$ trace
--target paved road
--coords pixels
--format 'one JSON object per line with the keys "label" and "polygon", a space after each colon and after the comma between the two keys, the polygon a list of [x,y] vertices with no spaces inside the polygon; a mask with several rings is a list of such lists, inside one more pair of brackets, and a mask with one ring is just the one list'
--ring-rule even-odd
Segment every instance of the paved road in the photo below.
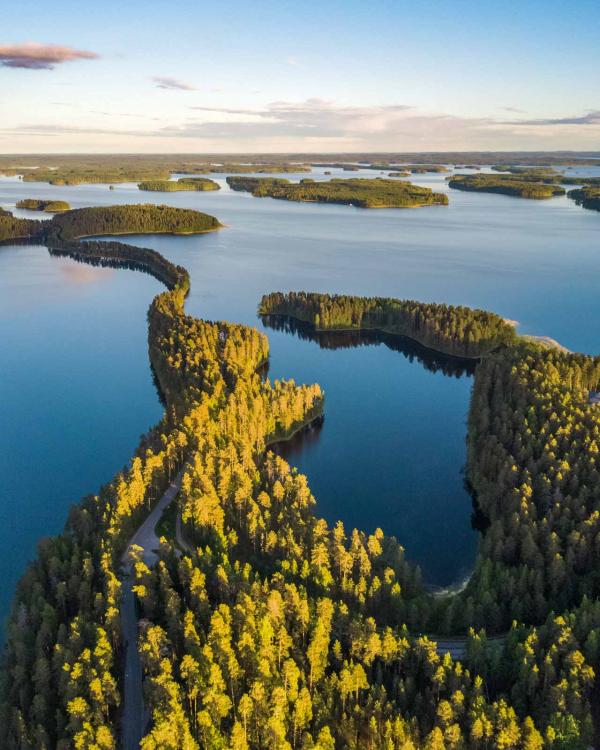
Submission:
{"label": "paved road", "polygon": [[124,697],[121,734],[121,742],[123,750],[139,750],[139,746],[149,719],[144,703],[143,692],[143,676],[141,662],[137,648],[138,622],[135,600],[132,588],[133,584],[133,573],[129,555],[130,548],[134,545],[141,546],[143,550],[142,558],[150,568],[158,561],[157,551],[160,542],[155,533],[155,528],[165,509],[175,498],[180,490],[182,473],[180,472],[147,518],[134,534],[122,558],[124,572],[122,580],[121,623],[122,637],[125,649]]}

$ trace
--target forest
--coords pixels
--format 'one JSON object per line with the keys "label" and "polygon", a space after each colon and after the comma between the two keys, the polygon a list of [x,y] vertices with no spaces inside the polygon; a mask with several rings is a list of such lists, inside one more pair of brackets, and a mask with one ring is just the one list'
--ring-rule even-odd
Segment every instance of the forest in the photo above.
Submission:
{"label": "forest", "polygon": [[576,204],[588,209],[593,210],[600,211],[600,185],[597,187],[591,186],[569,191],[568,197],[574,200]]}
{"label": "forest", "polygon": [[371,298],[296,292],[286,294],[276,293],[263,296],[259,308],[259,314],[288,316],[314,325],[317,331],[359,329],[376,330],[406,337],[445,354],[463,357],[478,357],[504,345],[512,343],[516,337],[514,327],[493,313],[469,308],[388,298]]}
{"label": "forest", "polygon": [[158,192],[197,191],[211,191],[220,189],[220,185],[213,180],[206,178],[199,178],[180,178],[177,180],[163,180],[145,181],[138,184],[138,189],[145,191]]}
{"label": "forest", "polygon": [[[43,541],[16,594],[3,662],[0,737],[6,750],[88,748],[117,749],[123,692],[120,605],[123,583],[118,564],[128,539],[180,469],[184,470],[177,507],[182,533],[161,540],[158,564],[151,570],[133,548],[134,589],[141,611],[139,642],[151,721],[141,745],[143,750],[187,750],[215,748],[298,750],[444,750],[586,748],[592,737],[590,698],[595,671],[600,665],[600,606],[595,601],[597,467],[600,414],[585,398],[600,378],[599,360],[515,343],[513,330],[496,315],[466,309],[344,297],[329,306],[318,296],[268,295],[262,305],[305,308],[319,326],[394,320],[397,326],[422,319],[422,329],[458,348],[503,344],[477,366],[469,426],[468,472],[489,523],[474,580],[462,598],[435,599],[424,590],[418,569],[406,562],[401,544],[378,529],[372,535],[319,519],[307,481],[267,447],[322,413],[324,396],[319,386],[265,380],[256,372],[268,357],[267,337],[246,326],[198,320],[183,312],[190,276],[156,252],[119,243],[55,241],[55,250],[80,261],[138,268],[154,274],[170,288],[152,301],[148,317],[148,352],[167,405],[162,422],[144,436],[130,464],[99,492],[73,507],[63,534]],[[445,629],[466,633],[464,664],[438,652],[430,633]],[[496,633],[506,626],[503,639],[488,642],[483,626]]]}
{"label": "forest", "polygon": [[12,213],[0,208],[0,242],[4,242],[17,239],[17,240],[30,238],[41,233],[44,227],[47,222],[38,221],[29,219],[23,219],[14,217]]}
{"label": "forest", "polygon": [[219,229],[221,225],[215,217],[193,210],[153,204],[134,204],[83,208],[69,211],[54,217],[48,227],[48,235],[56,239],[68,240],[83,237],[104,235],[153,233],[184,234],[202,233]]}
{"label": "forest", "polygon": [[319,182],[306,179],[296,183],[292,183],[285,179],[272,178],[238,177],[227,177],[227,184],[234,190],[251,192],[254,197],[267,197],[295,201],[306,201],[352,205],[364,208],[404,208],[433,205],[447,205],[448,199],[444,193],[435,193],[428,188],[418,187],[408,182],[383,179],[334,179]]}
{"label": "forest", "polygon": [[17,201],[15,208],[53,213],[70,210],[70,206],[68,202],[60,200],[25,199]]}
{"label": "forest", "polygon": [[544,172],[534,173],[526,172],[517,174],[488,174],[480,173],[473,175],[455,175],[450,178],[448,183],[451,188],[460,190],[477,192],[496,193],[528,199],[546,199],[565,194],[565,189],[555,183],[555,176]]}

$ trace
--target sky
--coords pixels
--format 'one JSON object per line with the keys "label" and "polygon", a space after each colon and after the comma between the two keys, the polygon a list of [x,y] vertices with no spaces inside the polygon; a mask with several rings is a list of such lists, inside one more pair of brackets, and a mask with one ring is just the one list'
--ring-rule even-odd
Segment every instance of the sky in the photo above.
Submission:
{"label": "sky", "polygon": [[500,150],[600,150],[600,2],[596,0],[519,0],[372,1],[232,2],[105,0],[101,2],[20,0],[3,6],[0,30],[0,153],[119,152],[173,153]]}

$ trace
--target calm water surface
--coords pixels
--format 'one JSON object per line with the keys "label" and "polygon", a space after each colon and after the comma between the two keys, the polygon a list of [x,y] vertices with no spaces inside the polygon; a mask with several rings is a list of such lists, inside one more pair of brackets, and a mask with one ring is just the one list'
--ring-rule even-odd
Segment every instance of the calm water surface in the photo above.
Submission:
{"label": "calm water surface", "polygon": [[[218,233],[193,237],[131,237],[131,243],[153,247],[191,271],[190,313],[212,319],[224,318],[259,326],[271,340],[270,378],[293,377],[299,382],[318,381],[326,390],[326,417],[323,428],[286,448],[286,457],[308,475],[322,515],[370,531],[379,526],[398,537],[430,582],[446,585],[470,570],[478,537],[470,528],[471,502],[462,484],[466,414],[472,380],[468,374],[447,373],[409,351],[380,342],[325,342],[264,326],[255,313],[262,293],[290,289],[404,297],[483,307],[519,321],[521,331],[552,336],[571,349],[600,353],[600,267],[597,260],[600,214],[583,210],[564,197],[538,203],[501,196],[450,191],[451,205],[409,211],[360,209],[259,199],[224,189],[217,193],[141,194],[134,185],[58,187],[0,178],[0,206],[11,209],[20,197],[68,199],[72,206],[155,201],[212,212],[228,226]],[[0,591],[0,614],[5,615],[15,583],[40,536],[61,530],[69,506],[85,493],[94,492],[128,459],[139,435],[160,417],[160,409],[149,373],[146,346],[145,311],[159,284],[145,274],[84,267],[69,260],[52,258],[42,247],[0,247],[0,338],[2,345],[0,420],[0,465],[4,479],[0,492],[0,542],[5,551]],[[416,183],[447,191],[443,175],[414,177]]]}

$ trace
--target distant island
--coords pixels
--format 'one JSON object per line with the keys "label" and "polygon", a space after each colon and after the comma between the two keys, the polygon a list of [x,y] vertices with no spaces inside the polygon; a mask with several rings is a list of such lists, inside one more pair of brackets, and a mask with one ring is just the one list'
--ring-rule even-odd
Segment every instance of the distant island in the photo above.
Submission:
{"label": "distant island", "polygon": [[70,209],[70,205],[67,201],[55,200],[24,199],[16,202],[16,208],[36,211],[40,211],[52,213],[66,211]]}
{"label": "distant island", "polygon": [[269,174],[276,173],[302,173],[311,171],[311,167],[305,164],[282,163],[284,164],[270,163],[224,163],[220,165],[210,165],[209,171],[213,173],[238,173],[242,174],[251,173],[265,173]]}
{"label": "distant island", "polygon": [[549,181],[544,181],[544,177],[531,173],[515,175],[491,174],[480,173],[473,175],[465,175],[461,174],[455,175],[449,180],[449,186],[454,189],[477,192],[496,193],[528,199],[546,199],[565,194],[566,190],[553,182],[554,178],[550,176]]}
{"label": "distant island", "polygon": [[402,165],[401,168],[404,171],[408,171],[414,174],[437,173],[446,173],[450,171],[446,166],[442,165]]}
{"label": "distant island", "polygon": [[408,208],[431,205],[448,205],[448,197],[443,193],[435,193],[428,188],[416,186],[410,183],[384,179],[334,179],[326,181],[303,180],[295,184],[285,179],[276,179],[231,176],[227,178],[227,183],[233,190],[250,192],[254,197],[268,197],[292,201],[330,203],[353,205],[364,208]]}
{"label": "distant island", "polygon": [[569,191],[568,197],[575,201],[576,204],[588,209],[600,211],[600,187],[594,187],[591,186]]}
{"label": "distant island", "polygon": [[138,189],[143,191],[158,192],[200,191],[214,191],[220,189],[220,185],[216,182],[208,178],[194,177],[189,177],[176,180],[165,180],[143,181],[138,184]]}

